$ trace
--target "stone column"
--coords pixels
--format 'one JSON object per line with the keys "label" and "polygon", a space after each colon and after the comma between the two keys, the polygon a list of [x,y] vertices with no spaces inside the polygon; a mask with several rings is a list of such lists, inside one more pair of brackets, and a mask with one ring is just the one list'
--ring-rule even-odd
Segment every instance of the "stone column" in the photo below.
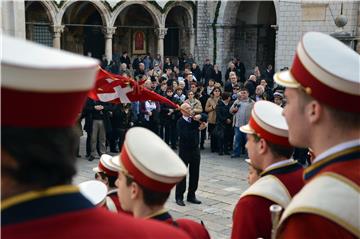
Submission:
{"label": "stone column", "polygon": [[160,54],[162,60],[164,60],[164,39],[167,32],[167,28],[158,28],[156,29],[155,30],[155,34],[157,35],[158,39],[157,49],[157,53]]}
{"label": "stone column", "polygon": [[115,34],[116,27],[103,27],[102,30],[103,33],[105,38],[105,53],[106,59],[110,62],[112,59],[112,39],[114,32]]}
{"label": "stone column", "polygon": [[195,53],[194,51],[195,45],[195,32],[194,28],[190,28],[188,29],[187,30],[187,31],[189,35],[189,39],[190,43],[189,41],[190,48],[190,52],[194,57]]}
{"label": "stone column", "polygon": [[54,25],[53,27],[52,25],[53,35],[53,47],[59,49],[61,49],[61,34],[63,33],[64,29],[64,25]]}

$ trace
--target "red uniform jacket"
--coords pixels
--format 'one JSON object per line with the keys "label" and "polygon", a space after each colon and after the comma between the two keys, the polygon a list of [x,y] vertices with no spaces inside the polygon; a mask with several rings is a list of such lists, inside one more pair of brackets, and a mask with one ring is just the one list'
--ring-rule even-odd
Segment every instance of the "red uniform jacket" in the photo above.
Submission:
{"label": "red uniform jacket", "polygon": [[209,233],[208,232],[204,225],[193,221],[188,219],[179,219],[175,221],[174,221],[172,217],[168,212],[164,212],[163,214],[157,215],[151,218],[153,219],[166,222],[167,223],[179,228],[186,232],[192,239],[210,239]]}
{"label": "red uniform jacket", "polygon": [[[277,234],[277,238],[295,238],[299,239],[324,238],[339,238],[343,239],[350,238],[358,238],[344,228],[329,219],[314,214],[306,213],[298,213],[292,215],[283,222]],[[312,179],[326,172],[333,172],[343,176],[360,186],[360,147],[355,147],[352,149],[336,153],[338,157],[329,156],[306,169],[304,176],[306,183],[310,183]]]}
{"label": "red uniform jacket", "polygon": [[[239,200],[234,210],[233,216],[232,239],[252,239],[261,237],[265,239],[271,237],[271,230],[272,226],[269,208],[274,202],[263,197],[252,195],[247,195]],[[304,184],[302,177],[303,169],[301,165],[297,163],[293,163],[291,164],[282,166],[263,172],[261,176],[270,175],[276,176],[286,187],[292,197],[299,191],[300,191]]]}
{"label": "red uniform jacket", "polygon": [[23,238],[30,239],[63,239],[86,238],[127,239],[132,238],[136,239],[153,238],[184,238],[189,239],[188,235],[182,231],[173,227],[153,221],[138,219],[132,217],[125,214],[117,214],[109,212],[102,208],[96,208],[78,192],[70,192],[68,193],[58,193],[47,196],[32,198],[29,200],[21,200],[17,203],[11,203],[11,205],[5,207],[4,205],[7,200],[3,201],[1,227],[2,238],[7,239],[19,239]]}

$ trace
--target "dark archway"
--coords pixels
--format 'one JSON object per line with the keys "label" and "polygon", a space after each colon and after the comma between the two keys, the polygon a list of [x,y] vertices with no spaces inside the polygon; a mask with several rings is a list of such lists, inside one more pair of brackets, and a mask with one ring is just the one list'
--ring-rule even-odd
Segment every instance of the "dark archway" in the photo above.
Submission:
{"label": "dark archway", "polygon": [[51,28],[52,24],[50,18],[49,13],[40,1],[25,1],[25,8],[26,30],[26,38],[32,41],[48,46],[52,47],[53,43]]}
{"label": "dark archway", "polygon": [[74,2],[65,12],[61,23],[65,25],[64,33],[62,39],[62,48],[69,51],[84,55],[90,55],[95,58],[102,59],[105,49],[105,42],[104,35],[102,31],[103,24],[102,19],[99,13],[93,4],[87,2]]}
{"label": "dark archway", "polygon": [[167,57],[175,57],[179,56],[181,52],[190,52],[190,45],[189,28],[190,24],[187,13],[185,8],[181,6],[174,6],[169,12],[166,17],[165,26],[168,30],[164,40],[164,55]]}
{"label": "dark archway", "polygon": [[[155,30],[157,27],[152,16],[145,7],[139,4],[132,4],[121,11],[117,18],[113,27],[117,27],[116,31],[113,38],[113,44],[114,60],[118,59],[123,51],[127,51],[132,58],[135,55],[144,55],[149,52],[153,57],[156,52],[157,43],[155,34]],[[139,40],[138,42],[141,47],[135,47],[135,38]],[[140,39],[137,38],[139,35]]]}
{"label": "dark archway", "polygon": [[271,1],[241,1],[238,8],[236,21],[235,40],[234,50],[236,56],[239,56],[244,63],[247,69],[252,69],[256,65],[263,69],[269,64],[275,65],[275,46],[276,30],[270,25],[276,25],[276,13],[274,3]]}

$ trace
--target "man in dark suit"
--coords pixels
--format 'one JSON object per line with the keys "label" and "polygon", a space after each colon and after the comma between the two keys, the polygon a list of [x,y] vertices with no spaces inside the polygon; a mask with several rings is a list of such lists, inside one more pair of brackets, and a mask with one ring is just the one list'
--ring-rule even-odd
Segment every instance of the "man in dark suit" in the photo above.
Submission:
{"label": "man in dark suit", "polygon": [[[207,115],[205,114],[201,114],[193,115],[191,107],[188,103],[183,103],[181,106],[182,117],[177,121],[177,129],[179,136],[179,154],[180,158],[184,161],[185,165],[189,167],[189,185],[187,197],[187,201],[191,203],[198,204],[202,203],[196,197],[195,193],[197,189],[199,176],[200,162],[199,135],[199,129],[206,127]],[[186,177],[180,182],[176,185],[176,203],[181,206],[185,206],[183,199],[183,195],[186,189]]]}

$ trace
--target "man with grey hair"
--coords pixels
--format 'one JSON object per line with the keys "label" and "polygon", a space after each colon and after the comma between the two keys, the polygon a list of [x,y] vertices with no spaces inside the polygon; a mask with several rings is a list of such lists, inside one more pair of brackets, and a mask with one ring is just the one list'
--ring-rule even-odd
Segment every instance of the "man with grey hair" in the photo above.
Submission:
{"label": "man with grey hair", "polygon": [[[198,186],[200,163],[199,134],[199,130],[205,126],[206,128],[207,114],[194,114],[191,106],[187,103],[183,103],[181,106],[182,117],[178,119],[177,124],[177,131],[179,135],[179,154],[180,158],[184,161],[185,165],[189,167],[189,185],[187,197],[187,201],[191,203],[198,204],[202,203],[196,197],[195,193]],[[182,181],[177,184],[176,189],[176,203],[180,206],[185,206],[183,199],[183,195],[186,189],[186,176]]]}

